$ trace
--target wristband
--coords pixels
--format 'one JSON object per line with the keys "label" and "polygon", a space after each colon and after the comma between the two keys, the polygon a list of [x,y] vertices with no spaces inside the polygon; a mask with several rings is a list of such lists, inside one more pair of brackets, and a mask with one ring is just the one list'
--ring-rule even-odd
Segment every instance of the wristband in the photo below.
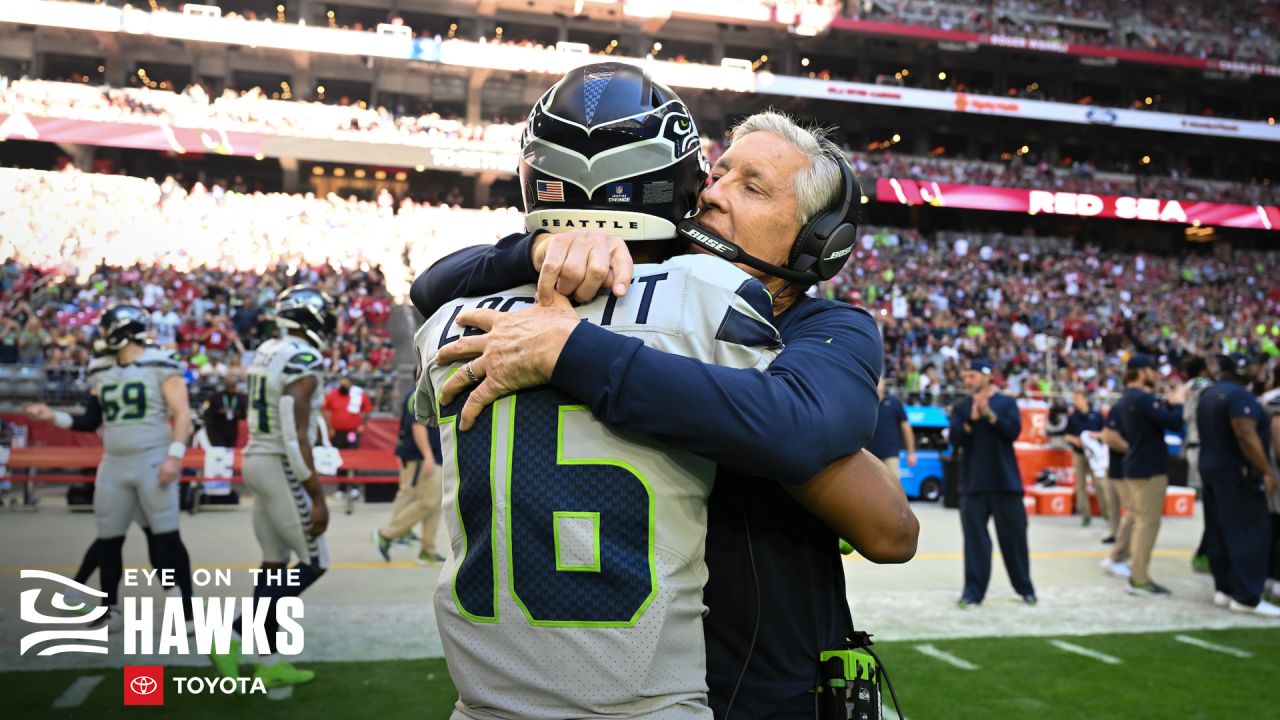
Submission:
{"label": "wristband", "polygon": [[71,429],[73,425],[73,419],[71,415],[64,411],[54,411],[52,421],[54,425],[62,429]]}
{"label": "wristband", "polygon": [[186,446],[183,442],[174,441],[170,445],[168,451],[168,456],[171,457],[181,459],[185,456]]}

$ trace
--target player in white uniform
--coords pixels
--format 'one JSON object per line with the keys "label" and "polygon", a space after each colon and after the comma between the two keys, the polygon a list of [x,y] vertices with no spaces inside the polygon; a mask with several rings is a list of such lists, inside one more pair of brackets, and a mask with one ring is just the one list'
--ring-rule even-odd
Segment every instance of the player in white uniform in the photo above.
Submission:
{"label": "player in white uniform", "polygon": [[[589,410],[552,387],[534,388],[496,402],[467,433],[457,431],[456,417],[467,395],[441,408],[438,390],[453,372],[471,372],[470,365],[436,366],[437,352],[465,334],[453,321],[463,309],[481,307],[507,312],[535,302],[531,285],[486,297],[453,301],[428,320],[414,340],[423,361],[416,404],[419,420],[440,425],[444,465],[444,510],[452,545],[435,594],[436,615],[450,671],[460,695],[454,718],[709,718],[702,626],[706,506],[716,468],[710,461],[640,435],[616,432],[596,420]],[[533,179],[522,168],[529,222],[557,229],[602,221],[631,240],[670,238],[706,177],[696,129],[679,98],[634,67],[605,64],[572,73],[548,92],[531,113],[523,157],[564,169],[561,181]],[[762,284],[728,262],[702,254],[636,267],[634,286],[623,298],[601,297],[577,308],[580,317],[664,351],[736,368],[765,369],[781,347],[772,319],[771,299]],[[597,152],[613,147],[615,166],[632,174],[598,181],[596,197],[567,180],[584,171],[554,139],[568,126],[583,128],[583,122],[566,119],[585,100],[589,136]],[[633,251],[652,255],[669,247],[642,242]]]}
{"label": "player in white uniform", "polygon": [[150,528],[149,547],[157,567],[172,569],[190,619],[192,588],[189,556],[179,534],[179,502],[177,482],[190,431],[190,409],[187,390],[179,365],[167,351],[146,345],[149,316],[143,309],[128,305],[116,305],[102,315],[100,344],[105,353],[92,360],[87,376],[92,395],[85,414],[75,416],[37,404],[25,407],[28,416],[78,431],[95,431],[101,426],[104,454],[95,480],[94,509],[99,534],[95,550],[108,612],[96,622],[113,624],[119,616],[116,610],[118,586],[123,570],[122,549],[127,529],[139,511]]}
{"label": "player in white uniform", "polygon": [[[286,568],[292,556],[297,558],[298,585],[269,582],[266,574],[260,574],[254,598],[270,600],[298,595],[323,575],[328,566],[328,555],[323,535],[328,523],[328,509],[314,469],[312,446],[319,430],[319,412],[323,398],[323,349],[337,328],[333,303],[323,292],[307,286],[294,286],[280,293],[276,305],[277,324],[288,331],[285,336],[265,342],[257,349],[248,372],[249,394],[249,441],[243,453],[243,472],[247,488],[254,493],[253,529],[263,553],[262,569],[278,571]],[[314,678],[314,671],[299,669],[275,656],[276,621],[273,607],[267,614],[266,633],[269,643],[254,672],[268,688],[307,682]],[[233,641],[230,653],[211,656],[222,676],[237,677],[240,658],[240,641]]]}

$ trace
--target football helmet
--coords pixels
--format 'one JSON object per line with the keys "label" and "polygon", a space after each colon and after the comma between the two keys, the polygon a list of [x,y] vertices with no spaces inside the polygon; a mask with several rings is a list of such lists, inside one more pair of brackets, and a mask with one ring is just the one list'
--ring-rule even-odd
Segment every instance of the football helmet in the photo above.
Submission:
{"label": "football helmet", "polygon": [[336,331],[337,318],[333,300],[322,291],[310,286],[296,285],[283,290],[278,296],[275,305],[277,325],[288,330],[301,330],[317,348],[324,349]]}
{"label": "football helmet", "polygon": [[560,232],[579,228],[600,229],[626,240],[666,240],[676,237],[676,223],[696,207],[697,196],[706,183],[709,167],[694,120],[682,100],[669,88],[651,78],[643,68],[618,62],[588,64],[570,71],[538,100],[531,111],[522,137],[519,170],[527,229]]}
{"label": "football helmet", "polygon": [[146,345],[148,337],[150,315],[142,308],[127,304],[120,304],[112,307],[103,314],[99,323],[101,348],[106,351],[118,351],[131,342]]}

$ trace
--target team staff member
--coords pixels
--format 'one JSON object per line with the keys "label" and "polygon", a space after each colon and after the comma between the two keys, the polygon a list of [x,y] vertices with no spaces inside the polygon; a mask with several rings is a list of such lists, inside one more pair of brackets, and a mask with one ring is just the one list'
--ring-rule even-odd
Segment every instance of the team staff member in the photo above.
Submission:
{"label": "team staff member", "polygon": [[1108,449],[1108,465],[1105,492],[1109,509],[1107,517],[1111,533],[1102,543],[1115,545],[1111,553],[1102,559],[1100,566],[1108,573],[1126,579],[1131,578],[1131,567],[1129,563],[1132,529],[1131,514],[1129,522],[1122,522],[1120,510],[1123,504],[1120,491],[1123,484],[1123,468],[1124,456],[1128,449],[1128,444],[1120,433],[1119,420],[1125,401],[1123,395],[1110,409],[1104,421],[1104,428],[1101,436]]}
{"label": "team staff member", "polygon": [[[1198,400],[1203,391],[1214,383],[1207,361],[1202,357],[1196,356],[1189,359],[1184,366],[1184,373],[1189,379],[1184,385],[1187,392],[1187,400],[1184,407],[1185,434],[1183,440],[1184,456],[1187,462],[1188,474],[1188,486],[1197,490],[1203,498],[1202,484],[1199,468],[1200,440],[1197,421]],[[1207,527],[1192,557],[1192,568],[1198,572],[1210,572],[1206,547]]]}
{"label": "team staff member", "polygon": [[990,578],[992,548],[987,522],[994,517],[997,536],[1011,584],[1026,604],[1034,606],[1037,600],[1030,576],[1026,510],[1023,504],[1023,488],[1013,445],[1021,430],[1020,412],[1014,399],[999,393],[992,381],[992,367],[989,361],[974,359],[963,373],[963,381],[973,395],[956,403],[951,412],[950,442],[963,451],[961,473],[961,518],[964,537],[965,586],[958,604],[964,610],[983,602]]}
{"label": "team staff member", "polygon": [[[1280,604],[1280,491],[1269,496],[1268,503],[1271,514],[1271,550],[1267,585],[1263,598],[1274,604]],[[1266,386],[1267,390],[1259,399],[1269,417],[1272,455],[1274,461],[1280,461],[1280,362],[1272,361],[1269,378]]]}
{"label": "team staff member", "polygon": [[1161,377],[1151,356],[1139,353],[1130,358],[1127,364],[1126,379],[1131,376],[1138,382],[1127,388],[1125,395],[1126,402],[1117,419],[1121,434],[1129,446],[1124,458],[1124,479],[1121,486],[1121,502],[1130,515],[1123,522],[1132,522],[1130,594],[1167,597],[1169,589],[1153,581],[1149,572],[1150,561],[1159,531],[1168,481],[1168,449],[1164,437],[1165,431],[1176,431],[1182,427],[1182,403],[1185,399],[1185,390],[1177,388],[1166,403],[1152,393]]}
{"label": "team staff member", "polygon": [[1199,464],[1205,492],[1206,544],[1216,592],[1214,601],[1235,611],[1280,618],[1280,607],[1261,599],[1268,573],[1270,534],[1268,498],[1277,492],[1276,478],[1270,459],[1270,430],[1267,415],[1259,402],[1245,387],[1253,364],[1243,355],[1219,356],[1219,380],[1202,394],[1197,414],[1201,445]]}
{"label": "team staff member", "polygon": [[1100,511],[1106,516],[1106,498],[1102,486],[1105,480],[1093,477],[1092,469],[1085,455],[1082,435],[1087,432],[1100,433],[1103,429],[1103,419],[1100,413],[1092,408],[1086,393],[1077,389],[1072,395],[1073,411],[1068,417],[1064,437],[1072,449],[1073,465],[1075,479],[1076,499],[1075,505],[1079,513],[1083,515],[1083,526],[1088,527],[1092,518],[1092,510],[1088,490],[1089,483],[1093,484],[1099,500]]}
{"label": "team staff member", "polygon": [[[520,386],[547,381],[590,406],[596,417],[615,428],[649,433],[673,446],[712,459],[720,465],[708,507],[707,562],[711,575],[704,594],[710,705],[717,716],[736,720],[812,711],[816,656],[851,630],[837,538],[779,487],[779,481],[795,484],[815,477],[831,463],[860,449],[872,432],[882,349],[878,330],[869,315],[848,305],[806,297],[807,283],[790,284],[776,276],[748,268],[772,291],[775,323],[785,347],[765,372],[724,368],[659,352],[571,316],[569,326],[541,305],[497,318],[486,337],[495,350],[476,363],[490,377],[524,373]],[[743,133],[741,124],[700,199],[699,224],[772,264],[788,265],[804,220],[837,201],[838,166],[823,159],[822,146],[811,133],[761,114],[774,130]],[[595,230],[509,236],[495,245],[470,248],[443,259],[418,278],[411,294],[418,309],[428,318],[452,298],[474,296],[537,281],[540,290],[590,300],[602,287],[618,296],[626,292],[632,276],[632,261],[623,240]],[[862,554],[902,561],[895,544],[901,532],[881,532],[881,547],[857,547]],[[552,366],[518,348],[547,347]],[[868,518],[867,525],[897,525],[895,518]]]}
{"label": "team staff member", "polygon": [[445,558],[435,547],[442,500],[442,479],[439,471],[442,461],[442,453],[438,428],[429,428],[416,422],[413,401],[416,390],[411,388],[403,401],[398,442],[395,450],[400,466],[400,484],[393,502],[390,519],[384,527],[373,529],[372,538],[376,549],[385,561],[390,561],[390,547],[393,542],[410,535],[414,526],[421,523],[419,562],[424,564],[443,562]]}
{"label": "team staff member", "polygon": [[223,375],[223,388],[206,399],[202,407],[202,418],[210,447],[236,447],[239,439],[239,422],[247,418],[247,396],[238,389],[239,371],[228,370]]}
{"label": "team staff member", "polygon": [[907,417],[904,406],[898,398],[885,392],[885,382],[882,376],[877,386],[877,391],[880,399],[876,422],[876,427],[871,439],[866,446],[866,450],[881,460],[896,477],[900,477],[900,454],[905,444],[907,454],[906,459],[908,467],[915,467],[916,461],[914,434]]}

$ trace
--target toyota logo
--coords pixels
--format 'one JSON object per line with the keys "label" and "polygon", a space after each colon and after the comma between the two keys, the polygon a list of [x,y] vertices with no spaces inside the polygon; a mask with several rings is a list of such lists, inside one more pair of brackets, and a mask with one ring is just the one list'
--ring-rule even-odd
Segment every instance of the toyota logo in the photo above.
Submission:
{"label": "toyota logo", "polygon": [[131,679],[130,687],[133,692],[142,695],[149,695],[154,693],[158,688],[158,684],[154,678],[142,676]]}

